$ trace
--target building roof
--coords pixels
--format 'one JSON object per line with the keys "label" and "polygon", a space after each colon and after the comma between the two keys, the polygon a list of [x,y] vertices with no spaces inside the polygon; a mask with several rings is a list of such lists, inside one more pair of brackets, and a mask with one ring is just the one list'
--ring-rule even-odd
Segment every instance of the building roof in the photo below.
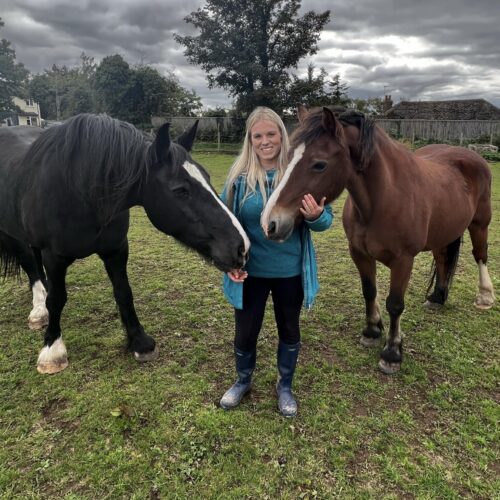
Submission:
{"label": "building roof", "polygon": [[429,101],[402,101],[397,104],[388,110],[385,114],[387,118],[400,119],[418,119],[441,120],[500,120],[500,109],[484,99],[469,99],[467,100]]}

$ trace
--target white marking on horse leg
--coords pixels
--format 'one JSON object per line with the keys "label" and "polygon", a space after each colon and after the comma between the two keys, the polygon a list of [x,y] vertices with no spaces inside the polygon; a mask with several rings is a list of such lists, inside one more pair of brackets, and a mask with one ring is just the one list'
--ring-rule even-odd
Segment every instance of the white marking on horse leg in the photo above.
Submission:
{"label": "white marking on horse leg", "polygon": [[33,330],[39,330],[48,324],[48,318],[49,314],[46,305],[47,292],[44,286],[40,280],[37,280],[32,287],[33,301],[33,308],[29,315],[28,322],[29,320],[29,328]]}
{"label": "white marking on horse leg", "polygon": [[45,345],[40,352],[37,363],[37,371],[44,374],[53,374],[64,370],[68,365],[67,350],[61,336],[50,346]]}
{"label": "white marking on horse leg", "polygon": [[200,171],[195,165],[191,163],[186,161],[183,165],[184,169],[188,172],[190,176],[197,180],[207,191],[211,193],[214,198],[228,215],[244,241],[245,253],[247,253],[250,247],[250,242],[244,230],[239,222],[235,216],[222,201],[214,192]]}
{"label": "white marking on horse leg", "polygon": [[482,260],[478,260],[479,279],[478,292],[476,296],[475,302],[475,306],[479,309],[490,309],[493,305],[495,300],[495,296],[493,287],[491,279],[489,275],[487,267]]}
{"label": "white marking on horse leg", "polygon": [[304,153],[305,149],[305,143],[302,143],[294,150],[293,157],[287,168],[283,177],[273,193],[267,202],[261,217],[261,225],[266,236],[269,222],[269,217],[271,212],[275,205],[280,193],[288,181],[293,170],[302,157]]}

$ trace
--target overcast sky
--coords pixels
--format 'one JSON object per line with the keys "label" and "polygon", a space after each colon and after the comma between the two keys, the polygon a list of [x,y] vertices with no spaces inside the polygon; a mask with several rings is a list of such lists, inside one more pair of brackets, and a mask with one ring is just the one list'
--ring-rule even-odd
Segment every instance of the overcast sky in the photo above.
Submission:
{"label": "overcast sky", "polygon": [[[403,100],[439,100],[473,98],[483,98],[500,107],[500,0],[302,0],[302,10],[331,11],[331,20],[322,34],[317,55],[301,60],[297,73],[303,75],[309,62],[324,68],[332,76],[339,72],[342,81],[348,84],[350,97],[379,97],[391,93],[394,103]],[[40,72],[54,64],[77,65],[82,51],[100,61],[104,56],[119,53],[131,64],[143,62],[154,65],[160,72],[173,71],[184,87],[195,90],[202,98],[204,106],[229,105],[231,101],[223,89],[208,90],[204,72],[186,62],[182,48],[173,39],[173,33],[194,33],[193,28],[185,23],[183,17],[206,3],[201,0],[0,0],[0,15],[6,24],[0,31],[0,37],[10,40],[20,62],[33,72]]]}

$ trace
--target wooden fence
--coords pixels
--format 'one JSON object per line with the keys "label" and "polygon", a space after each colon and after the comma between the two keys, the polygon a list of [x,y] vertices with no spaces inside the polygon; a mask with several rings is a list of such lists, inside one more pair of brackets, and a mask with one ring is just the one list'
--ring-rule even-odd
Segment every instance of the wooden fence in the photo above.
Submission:
{"label": "wooden fence", "polygon": [[[500,121],[480,120],[476,121],[458,120],[415,120],[375,118],[376,123],[393,137],[409,139],[413,142],[417,139],[461,143],[464,141],[468,142],[479,139],[493,141],[493,137],[500,136]],[[214,142],[241,142],[245,128],[245,120],[226,117],[215,118],[211,117],[201,117],[198,129],[198,140]],[[152,126],[158,126],[165,121],[170,121],[173,131],[173,135],[181,132],[194,123],[195,118],[189,117],[154,117]],[[296,119],[291,117],[284,117],[284,123],[289,133],[296,127],[297,123]]]}

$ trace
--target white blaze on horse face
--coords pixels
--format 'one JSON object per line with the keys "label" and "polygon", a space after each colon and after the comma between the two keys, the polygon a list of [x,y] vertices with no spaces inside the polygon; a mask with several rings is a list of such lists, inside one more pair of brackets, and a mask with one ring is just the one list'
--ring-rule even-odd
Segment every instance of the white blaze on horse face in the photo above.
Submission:
{"label": "white blaze on horse face", "polygon": [[35,330],[39,329],[48,324],[48,311],[46,307],[46,301],[47,293],[44,286],[40,280],[37,280],[34,284],[32,288],[33,300],[33,308],[31,312],[28,319],[30,328]]}
{"label": "white blaze on horse face", "polygon": [[495,299],[494,291],[493,286],[487,267],[481,259],[478,262],[479,277],[479,281],[478,292],[476,296],[475,303],[476,307],[480,309],[488,309],[492,307],[494,303]]}
{"label": "white blaze on horse face", "polygon": [[292,172],[294,168],[303,156],[305,149],[305,143],[302,143],[295,149],[293,155],[292,159],[287,168],[284,176],[269,199],[265,207],[261,217],[261,225],[265,234],[267,235],[267,230],[269,222],[269,217],[271,212],[275,205],[280,193],[286,184],[289,179]]}
{"label": "white blaze on horse face", "polygon": [[222,201],[214,192],[200,171],[195,165],[191,163],[186,161],[183,165],[184,169],[188,172],[190,176],[197,180],[210,193],[228,215],[236,228],[240,234],[244,241],[245,253],[247,253],[250,247],[250,243],[248,238],[240,223],[234,215]]}

